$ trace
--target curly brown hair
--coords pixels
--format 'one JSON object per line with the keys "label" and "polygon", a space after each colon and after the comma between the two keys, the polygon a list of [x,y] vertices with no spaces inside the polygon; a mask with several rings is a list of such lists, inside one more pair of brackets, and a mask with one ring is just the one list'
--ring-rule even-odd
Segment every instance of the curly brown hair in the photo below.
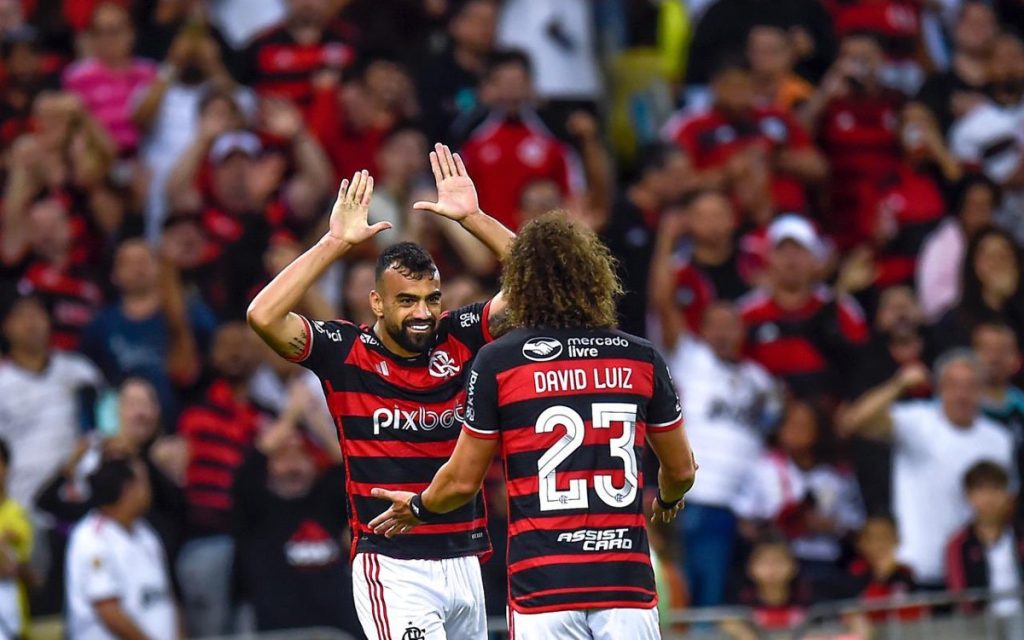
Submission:
{"label": "curly brown hair", "polygon": [[509,328],[530,327],[569,328],[611,328],[617,325],[615,298],[623,293],[615,271],[615,260],[594,232],[569,219],[564,211],[554,211],[532,220],[523,228],[514,242],[505,262],[502,288],[507,304],[507,320]]}

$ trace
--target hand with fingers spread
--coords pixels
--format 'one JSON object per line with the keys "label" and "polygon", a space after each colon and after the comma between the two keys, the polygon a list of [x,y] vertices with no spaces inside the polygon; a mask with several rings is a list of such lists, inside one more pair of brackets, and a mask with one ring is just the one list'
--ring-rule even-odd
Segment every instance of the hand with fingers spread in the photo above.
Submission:
{"label": "hand with fingers spread", "polygon": [[479,212],[479,203],[474,183],[468,174],[459,153],[452,153],[448,146],[438,143],[430,154],[430,163],[436,182],[438,202],[419,201],[413,204],[413,209],[429,211],[455,221],[460,222],[470,216]]}
{"label": "hand with fingers spread", "polygon": [[372,195],[374,179],[364,170],[355,173],[351,181],[347,179],[342,180],[337,199],[330,215],[328,236],[351,245],[359,244],[392,227],[390,222],[382,222],[372,225],[368,225],[368,210]]}
{"label": "hand with fingers spread", "polygon": [[415,494],[410,492],[400,491],[391,491],[380,488],[375,488],[370,492],[373,497],[392,501],[392,506],[372,520],[368,525],[376,534],[391,538],[399,534],[405,533],[422,522],[413,515],[410,504]]}
{"label": "hand with fingers spread", "polygon": [[652,514],[650,520],[653,524],[659,520],[664,523],[669,523],[673,521],[677,515],[684,507],[684,500],[682,499],[674,503],[663,503],[670,506],[664,506],[659,497],[655,497],[652,503]]}

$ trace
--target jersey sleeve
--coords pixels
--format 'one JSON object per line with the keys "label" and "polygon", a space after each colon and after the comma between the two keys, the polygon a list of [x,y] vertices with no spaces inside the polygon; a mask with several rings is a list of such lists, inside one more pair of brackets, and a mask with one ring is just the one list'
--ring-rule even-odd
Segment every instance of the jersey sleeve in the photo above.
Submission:
{"label": "jersey sleeve", "polygon": [[306,339],[303,352],[299,356],[289,359],[322,376],[326,375],[330,366],[344,361],[355,341],[359,339],[360,331],[353,324],[339,321],[328,321],[310,320],[300,315],[303,322]]}
{"label": "jersey sleeve", "polygon": [[483,303],[475,303],[445,312],[441,318],[441,333],[445,330],[464,344],[474,353],[493,340],[489,330],[490,301]]}
{"label": "jersey sleeve", "polygon": [[486,353],[482,353],[474,362],[469,377],[466,388],[465,418],[462,430],[470,436],[486,439],[496,439],[499,435],[498,412],[498,394],[496,372],[490,364]]}
{"label": "jersey sleeve", "polygon": [[109,547],[96,536],[88,535],[79,540],[78,553],[75,561],[81,563],[82,569],[80,586],[87,601],[94,602],[118,598],[123,595],[123,586],[117,576],[110,554]]}
{"label": "jersey sleeve", "polygon": [[652,396],[648,405],[646,415],[648,432],[665,432],[680,427],[682,423],[681,405],[677,391],[669,369],[661,355],[654,350],[654,380]]}

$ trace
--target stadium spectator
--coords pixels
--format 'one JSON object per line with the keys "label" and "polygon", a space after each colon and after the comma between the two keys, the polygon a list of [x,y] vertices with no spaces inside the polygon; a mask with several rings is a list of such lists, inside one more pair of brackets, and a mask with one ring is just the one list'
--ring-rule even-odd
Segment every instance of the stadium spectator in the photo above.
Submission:
{"label": "stadium spectator", "polygon": [[111,278],[119,293],[119,302],[101,309],[88,327],[84,330],[80,350],[99,366],[110,383],[118,385],[130,375],[145,378],[156,388],[162,409],[172,415],[177,412],[176,386],[184,387],[195,381],[199,373],[199,354],[194,326],[210,335],[216,322],[208,308],[196,304],[186,305],[179,275],[171,263],[159,259],[154,251],[142,239],[131,239],[123,242],[116,250]]}
{"label": "stadium spectator", "polygon": [[[972,514],[971,521],[951,537],[946,548],[946,584],[951,591],[986,588],[995,593],[1011,593],[1020,589],[1022,583],[1021,572],[1024,561],[1024,535],[1013,519],[1013,502],[1015,497],[1010,488],[1010,479],[1005,468],[993,462],[981,461],[971,467],[963,477],[963,490],[970,505]],[[1018,596],[995,598],[989,605],[989,611],[995,616],[1004,637],[1015,637],[1024,632],[1024,609]]]}
{"label": "stadium spectator", "polygon": [[[1014,444],[1005,429],[980,414],[982,374],[978,361],[972,352],[955,350],[940,357],[935,366],[937,401],[922,400],[897,402],[905,392],[927,383],[929,370],[919,363],[905,366],[890,380],[866,393],[840,414],[838,426],[841,435],[859,434],[892,440],[894,448],[893,477],[893,509],[900,531],[900,560],[910,565],[920,585],[942,589],[944,574],[943,548],[952,534],[968,520],[969,510],[962,493],[961,482],[966,471],[979,460],[994,460],[1007,469],[1013,466]],[[923,495],[932,496],[926,502],[919,499]]]}
{"label": "stadium spectator", "polygon": [[667,209],[683,196],[691,183],[685,156],[673,145],[655,143],[641,150],[636,179],[620,191],[611,208],[607,225],[601,230],[600,237],[617,258],[618,278],[623,284],[624,293],[618,300],[619,328],[635,335],[646,335],[647,291],[651,258],[660,219]]}
{"label": "stadium spectator", "polygon": [[924,81],[924,71],[917,55],[921,38],[921,21],[922,7],[914,0],[889,0],[865,2],[840,0],[825,0],[824,4],[832,15],[837,37],[841,40],[851,33],[868,32],[875,33],[885,53],[885,62],[880,71],[880,80],[887,86],[906,94],[914,94]]}
{"label": "stadium spectator", "polygon": [[850,533],[859,529],[864,520],[863,505],[853,474],[834,462],[834,439],[825,414],[810,404],[791,400],[787,405],[774,438],[777,446],[760,457],[748,467],[733,504],[737,516],[749,524],[768,524],[787,536],[792,554],[799,562],[802,578],[828,585],[836,580],[844,540]]}
{"label": "stadium spectator", "polygon": [[34,528],[25,508],[9,496],[7,490],[11,465],[11,452],[6,442],[0,438],[0,632],[11,638],[23,637],[28,627],[28,611],[25,606],[26,600],[25,585],[34,583],[34,577],[28,565],[34,542]]}
{"label": "stadium spectator", "polygon": [[714,102],[711,108],[688,117],[681,113],[671,120],[664,130],[666,138],[679,145],[697,173],[695,178],[701,185],[727,189],[744,170],[746,164],[763,160],[769,162],[772,178],[772,200],[777,211],[806,212],[808,205],[804,187],[821,182],[827,177],[828,169],[824,158],[814,147],[805,129],[790,115],[772,106],[757,105],[754,80],[746,58],[729,56],[719,60],[712,73],[711,84]]}
{"label": "stadium spectator", "polygon": [[410,126],[398,126],[387,133],[381,142],[376,158],[376,164],[380,172],[375,184],[375,197],[371,204],[369,218],[374,223],[382,221],[390,222],[393,227],[374,238],[379,248],[383,248],[403,237],[409,225],[407,205],[413,188],[422,179],[429,169],[427,161],[428,142],[421,130]]}
{"label": "stadium spectator", "polygon": [[477,92],[490,55],[494,49],[499,6],[495,0],[469,0],[456,6],[448,25],[448,44],[443,50],[427,59],[417,74],[417,88],[423,123],[431,141],[449,142],[448,135],[458,115],[471,111],[477,106],[479,99]]}
{"label": "stadium spectator", "polygon": [[741,314],[747,329],[746,353],[774,375],[781,377],[796,396],[833,401],[840,392],[842,371],[851,364],[855,348],[867,340],[867,329],[859,307],[845,292],[842,277],[835,293],[821,282],[822,261],[826,249],[811,224],[803,218],[790,215],[777,218],[769,227],[767,235],[772,247],[765,286],[757,289],[740,301]]}
{"label": "stadium spectator", "polygon": [[512,50],[493,53],[484,72],[480,93],[481,107],[455,123],[455,128],[466,132],[465,136],[454,135],[464,139],[460,152],[478,188],[481,208],[511,229],[517,229],[522,222],[517,217],[517,207],[523,189],[534,180],[547,179],[557,184],[562,194],[567,195],[580,190],[579,160],[569,148],[554,136],[539,116],[535,106],[534,67],[523,52]]}
{"label": "stadium spectator", "polygon": [[95,7],[90,19],[88,33],[91,55],[69,66],[63,75],[63,84],[67,90],[79,96],[86,108],[106,129],[115,142],[120,153],[129,154],[135,151],[139,142],[139,132],[132,118],[132,106],[138,92],[156,79],[158,68],[153,61],[133,57],[132,52],[135,42],[134,28],[129,11],[117,2],[102,2]]}
{"label": "stadium spectator", "polygon": [[1018,478],[1024,477],[1024,392],[1013,383],[1014,377],[1020,372],[1021,360],[1018,338],[1012,327],[1006,324],[997,322],[986,322],[976,326],[971,333],[971,346],[983,366],[984,374],[981,405],[984,413],[987,417],[1003,425],[1013,438],[1016,449],[1016,474]]}
{"label": "stadium spectator", "polygon": [[[234,128],[242,126],[238,105],[243,105],[249,114],[255,110],[253,94],[247,88],[235,86],[212,37],[201,29],[185,28],[176,36],[156,78],[135,101],[133,118],[142,133],[140,157],[152,173],[146,207],[147,238],[158,239],[161,224],[166,214],[166,180],[177,159],[189,146],[206,122],[202,115],[211,101],[222,100],[233,112]],[[230,105],[232,98],[236,104]]]}
{"label": "stadium spectator", "polygon": [[[770,632],[791,631],[805,620],[807,608],[812,604],[813,596],[809,585],[798,577],[798,565],[784,537],[774,534],[766,534],[754,543],[747,562],[744,582],[732,598],[733,603],[750,609],[758,629]],[[760,636],[749,623],[736,620],[728,620],[721,625],[723,632],[735,640],[754,640]]]}
{"label": "stadium spectator", "polygon": [[68,547],[67,565],[68,639],[83,640],[99,637],[146,638],[154,640],[176,640],[179,636],[177,611],[165,555],[159,539],[142,517],[151,502],[150,486],[145,468],[139,460],[116,460],[105,461],[90,478],[91,491],[96,508],[74,528]]}
{"label": "stadium spectator", "polygon": [[970,345],[971,332],[978,324],[988,321],[1004,322],[1018,332],[1018,340],[1022,337],[1019,332],[1024,331],[1024,288],[1021,281],[1021,269],[1024,264],[1020,247],[1007,232],[995,227],[989,227],[978,232],[968,246],[962,269],[962,292],[960,301],[936,325],[934,333],[944,347]]}
{"label": "stadium spectator", "polygon": [[748,34],[746,45],[746,54],[750,64],[758,106],[773,107],[791,115],[814,93],[814,86],[793,71],[796,61],[795,43],[783,27],[771,24],[753,25]]}
{"label": "stadium spectator", "polygon": [[6,358],[0,366],[0,435],[10,445],[12,456],[8,493],[17,502],[26,506],[32,505],[37,491],[70,454],[82,424],[80,419],[82,404],[104,384],[102,376],[94,364],[78,353],[52,350],[49,345],[50,321],[41,300],[34,294],[19,296],[10,303],[3,316],[3,336],[7,344]]}
{"label": "stadium spectator", "polygon": [[233,563],[234,543],[230,535],[233,475],[261,428],[270,418],[269,414],[250,402],[248,392],[251,378],[259,362],[260,350],[254,336],[243,323],[230,322],[221,325],[214,338],[211,350],[211,364],[218,377],[208,387],[205,400],[186,409],[179,419],[178,430],[188,443],[190,452],[185,485],[187,505],[186,540],[178,556],[176,572],[181,589],[185,614],[191,635],[228,633],[232,624],[231,576]]}
{"label": "stadium spectator", "polygon": [[813,96],[805,105],[803,117],[809,128],[815,132],[831,167],[831,183],[826,230],[841,248],[848,249],[870,239],[863,230],[871,226],[863,220],[871,220],[874,210],[860,199],[862,193],[899,169],[900,158],[898,118],[903,99],[898,93],[883,86],[880,75],[884,60],[884,50],[874,34],[853,32],[841,40],[839,55]]}
{"label": "stadium spectator", "polygon": [[287,13],[281,21],[254,38],[240,55],[236,77],[244,84],[250,86],[260,95],[287,99],[306,109],[310,106],[313,96],[313,78],[318,71],[329,70],[339,72],[353,63],[355,59],[352,36],[333,21],[335,9],[328,0],[287,0]]}
{"label": "stadium spectator", "polygon": [[1021,204],[1024,200],[1024,153],[1020,137],[1021,109],[1024,104],[1024,42],[1016,35],[1006,32],[995,39],[992,49],[986,95],[988,99],[970,110],[955,123],[950,133],[950,144],[954,154],[965,163],[981,170],[1004,189],[1002,205],[996,216],[997,223],[1009,230],[1019,242],[1024,241],[1024,217],[1021,213]]}
{"label": "stadium spectator", "polygon": [[301,384],[290,391],[288,403],[273,425],[260,437],[237,471],[233,489],[234,527],[238,548],[238,575],[242,592],[253,603],[258,629],[264,631],[310,627],[331,627],[357,634],[359,627],[352,601],[351,580],[343,537],[347,529],[345,512],[337,506],[345,503],[344,473],[339,450],[334,447],[330,466],[321,470],[311,443],[297,427],[310,398],[310,390]]}
{"label": "stadium spectator", "polygon": [[936,71],[928,76],[917,94],[916,99],[924,104],[935,114],[942,132],[947,132],[955,121],[967,113],[978,102],[982,100],[988,77],[989,62],[998,28],[995,12],[991,4],[983,0],[960,0],[959,13],[951,32],[953,49],[951,63],[949,69]]}
{"label": "stadium spectator", "polygon": [[59,89],[59,80],[51,69],[46,68],[38,34],[34,28],[23,26],[4,35],[0,49],[0,61],[5,75],[3,85],[0,89],[0,140],[6,148],[19,136],[29,132],[32,126],[31,115],[34,100],[42,91]]}
{"label": "stadium spectator", "polygon": [[[917,588],[912,569],[898,560],[899,532],[895,521],[891,515],[883,514],[869,517],[856,536],[857,555],[848,568],[847,584],[843,586],[850,596],[857,597],[869,603],[875,600],[888,600],[912,594]],[[899,609],[898,617],[903,620],[917,619],[922,613],[922,609],[915,607]],[[892,616],[887,611],[876,611],[866,615],[871,622],[883,623]],[[830,597],[842,597],[842,593],[835,593]]]}
{"label": "stadium spectator", "polygon": [[952,191],[951,214],[923,241],[916,265],[915,284],[922,308],[928,321],[933,322],[941,318],[946,311],[958,302],[961,294],[962,266],[968,243],[978,232],[992,225],[995,210],[999,208],[1000,190],[994,183],[982,174],[970,172],[964,175]]}
{"label": "stadium spectator", "polygon": [[903,161],[894,172],[875,183],[863,184],[865,192],[857,197],[867,210],[858,222],[866,226],[859,233],[869,239],[874,249],[877,270],[874,285],[880,288],[913,282],[917,258],[925,239],[938,225],[946,210],[945,192],[960,179],[962,171],[959,163],[950,153],[931,113],[919,103],[909,103],[901,109],[900,140]]}
{"label": "stadium spectator", "polygon": [[785,30],[793,44],[798,73],[816,81],[825,71],[835,54],[835,36],[830,17],[822,3],[810,0],[783,0],[779,2],[767,3],[757,0],[718,0],[711,4],[697,25],[689,50],[687,76],[687,83],[700,85],[709,82],[714,65],[723,55],[742,50],[751,29],[757,25],[775,25]]}

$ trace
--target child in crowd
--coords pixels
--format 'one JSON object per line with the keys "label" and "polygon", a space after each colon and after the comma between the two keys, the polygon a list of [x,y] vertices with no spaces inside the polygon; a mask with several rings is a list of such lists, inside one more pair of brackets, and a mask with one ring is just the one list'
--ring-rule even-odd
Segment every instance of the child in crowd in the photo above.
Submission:
{"label": "child in crowd", "polygon": [[[898,527],[890,514],[879,514],[870,517],[857,535],[856,544],[858,556],[848,567],[849,582],[847,596],[860,598],[867,601],[891,600],[916,591],[916,586],[911,569],[896,558],[899,541]],[[922,610],[917,607],[907,607],[892,610],[870,612],[868,618],[874,622],[886,621],[895,611],[900,620],[912,620],[920,617]]]}

